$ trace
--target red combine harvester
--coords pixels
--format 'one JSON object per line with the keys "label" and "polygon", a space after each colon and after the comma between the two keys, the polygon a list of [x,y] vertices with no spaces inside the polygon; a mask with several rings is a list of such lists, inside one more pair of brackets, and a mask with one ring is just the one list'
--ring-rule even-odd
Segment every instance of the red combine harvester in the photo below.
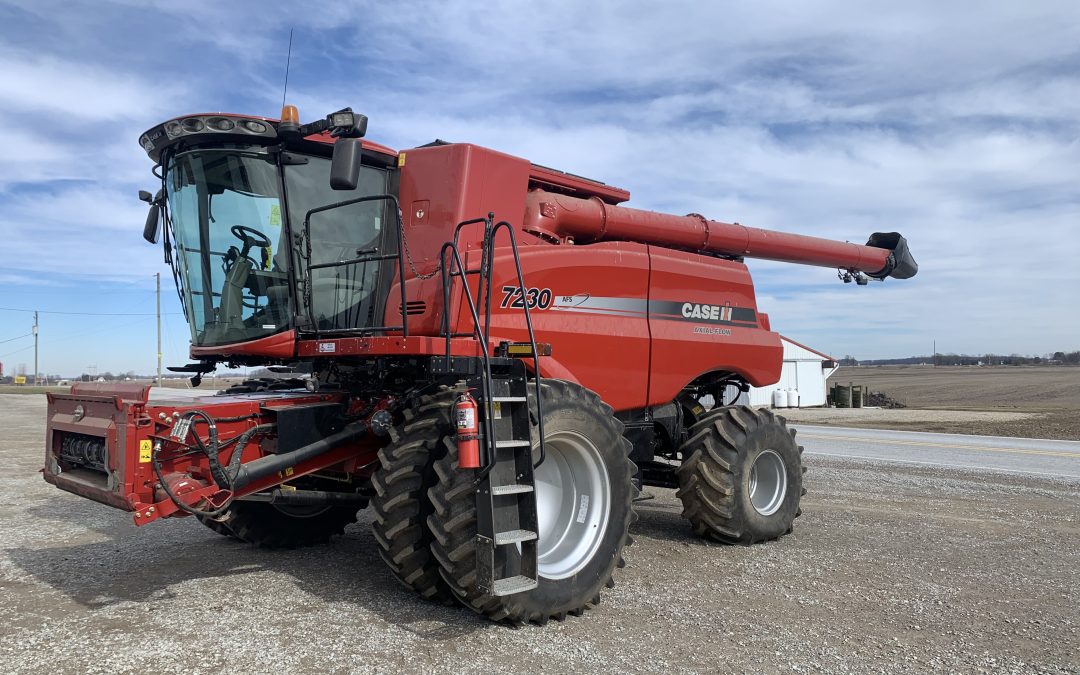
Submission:
{"label": "red combine harvester", "polygon": [[212,396],[157,398],[146,385],[77,383],[68,394],[50,394],[45,479],[60,488],[133,513],[135,525],[191,514],[216,532],[269,548],[319,544],[339,533],[370,503],[381,555],[399,581],[432,601],[458,601],[495,620],[542,623],[593,607],[621,564],[641,485],[676,488],[694,532],[723,542],[751,544],[790,533],[803,494],[800,449],[783,419],[768,411],[730,405],[742,390],[779,380],[782,343],[757,305],[745,257],[838,268],[843,281],[912,277],[918,268],[897,233],[874,233],[866,246],[626,208],[626,191],[474,145],[437,142],[401,153],[363,140],[367,119],[347,109],[302,126],[295,108],[286,105],[280,121],[239,115],[189,114],[155,127],[139,138],[162,183],[158,194],[140,193],[151,206],[143,236],[163,243],[191,329],[190,372],[194,384],[217,366],[266,366],[284,376],[249,381]]}

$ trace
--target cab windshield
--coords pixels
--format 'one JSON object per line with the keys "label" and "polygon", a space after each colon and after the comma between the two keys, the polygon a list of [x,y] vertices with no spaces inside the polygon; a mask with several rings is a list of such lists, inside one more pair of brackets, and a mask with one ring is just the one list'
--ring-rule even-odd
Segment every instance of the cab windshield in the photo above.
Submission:
{"label": "cab windshield", "polygon": [[287,327],[291,313],[287,267],[279,254],[288,241],[283,236],[281,200],[277,167],[269,153],[241,151],[234,149],[193,150],[176,155],[168,165],[166,178],[178,276],[191,330],[192,343],[201,347],[258,339]]}
{"label": "cab windshield", "polygon": [[[287,193],[282,199],[282,176],[274,155],[262,148],[231,147],[185,151],[172,157],[167,165],[166,181],[177,275],[195,346],[213,346],[255,340],[293,327],[294,306],[289,271],[294,269],[300,297],[305,297],[303,286],[310,279],[309,305],[302,310],[315,328],[349,330],[378,325],[381,295],[387,273],[382,264],[366,263],[317,269],[306,275],[306,265],[354,259],[359,251],[380,247],[386,205],[380,202],[366,202],[313,215],[310,226],[311,261],[306,260],[306,242],[300,242],[305,214],[309,209],[358,197],[386,193],[386,171],[364,166],[357,191],[332,191],[329,187],[330,160],[324,157],[292,155],[283,170]],[[304,246],[290,246],[290,236]]]}

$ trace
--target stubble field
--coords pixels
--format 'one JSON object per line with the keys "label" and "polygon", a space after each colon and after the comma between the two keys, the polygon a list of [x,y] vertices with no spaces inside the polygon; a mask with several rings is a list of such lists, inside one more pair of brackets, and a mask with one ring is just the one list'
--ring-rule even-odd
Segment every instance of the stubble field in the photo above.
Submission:
{"label": "stubble field", "polygon": [[1080,440],[1080,367],[1053,366],[1041,367],[951,367],[912,366],[908,367],[843,367],[829,379],[830,383],[865,385],[870,391],[884,393],[908,407],[902,410],[802,410],[785,413],[790,419],[806,423],[904,430],[1070,440]]}

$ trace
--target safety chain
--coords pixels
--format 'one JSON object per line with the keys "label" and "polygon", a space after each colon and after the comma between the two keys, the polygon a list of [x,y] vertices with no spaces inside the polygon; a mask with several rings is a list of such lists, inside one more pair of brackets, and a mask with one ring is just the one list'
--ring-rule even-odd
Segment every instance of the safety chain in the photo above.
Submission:
{"label": "safety chain", "polygon": [[405,234],[403,215],[400,209],[398,209],[399,237],[409,267],[415,278],[422,280],[426,280],[432,278],[440,272],[442,261],[429,274],[420,274],[417,269],[410,252]]}

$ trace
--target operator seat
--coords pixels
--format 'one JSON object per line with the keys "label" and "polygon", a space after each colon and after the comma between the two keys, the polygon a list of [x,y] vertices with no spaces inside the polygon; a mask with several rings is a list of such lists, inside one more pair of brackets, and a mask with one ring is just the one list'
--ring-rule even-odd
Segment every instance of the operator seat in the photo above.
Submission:
{"label": "operator seat", "polygon": [[378,271],[380,266],[377,262],[371,262],[316,270],[312,280],[312,318],[320,329],[330,330],[369,327],[373,325]]}
{"label": "operator seat", "polygon": [[272,259],[273,263],[271,271],[282,275],[281,282],[267,287],[266,289],[267,303],[279,324],[287,319],[287,309],[289,305],[289,292],[288,281],[284,271],[288,269],[289,248],[281,243],[287,239],[283,231],[277,249]]}
{"label": "operator seat", "polygon": [[243,320],[243,292],[253,267],[252,262],[245,257],[240,257],[233,263],[225,277],[221,291],[221,300],[216,321],[208,322],[206,326],[206,339],[209,344],[215,344],[243,339],[245,328]]}

